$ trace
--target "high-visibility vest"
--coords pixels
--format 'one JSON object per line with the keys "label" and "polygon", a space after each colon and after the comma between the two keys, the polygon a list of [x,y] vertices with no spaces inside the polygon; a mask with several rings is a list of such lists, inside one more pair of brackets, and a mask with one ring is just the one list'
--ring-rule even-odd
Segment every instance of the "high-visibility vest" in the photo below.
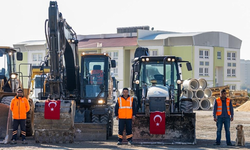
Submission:
{"label": "high-visibility vest", "polygon": [[119,119],[132,119],[133,111],[132,107],[133,101],[133,97],[128,97],[126,101],[123,97],[119,97],[118,100],[119,107],[118,114]]}
{"label": "high-visibility vest", "polygon": [[[216,115],[219,116],[222,114],[222,100],[220,98],[220,97],[216,99],[217,104],[217,108]],[[226,100],[227,111],[228,115],[231,115],[230,110],[230,100],[228,97]]]}

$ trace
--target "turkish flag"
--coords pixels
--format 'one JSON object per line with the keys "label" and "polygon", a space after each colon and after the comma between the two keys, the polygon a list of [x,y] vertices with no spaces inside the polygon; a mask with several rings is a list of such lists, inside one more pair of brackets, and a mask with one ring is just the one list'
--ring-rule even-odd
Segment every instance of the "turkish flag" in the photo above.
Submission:
{"label": "turkish flag", "polygon": [[59,120],[60,118],[60,103],[61,101],[50,100],[46,100],[45,103],[44,114],[44,118],[47,119],[52,119]]}
{"label": "turkish flag", "polygon": [[161,112],[157,111],[155,112],[151,112],[150,115],[150,134],[165,134],[165,112]]}

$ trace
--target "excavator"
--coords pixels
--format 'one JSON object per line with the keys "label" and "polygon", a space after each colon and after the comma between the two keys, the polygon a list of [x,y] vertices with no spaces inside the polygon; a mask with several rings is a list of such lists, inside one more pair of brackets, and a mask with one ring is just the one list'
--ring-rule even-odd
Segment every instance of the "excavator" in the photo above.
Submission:
{"label": "excavator", "polygon": [[[44,82],[42,98],[35,103],[34,119],[35,141],[38,143],[56,143],[65,142],[70,143],[81,140],[106,140],[110,136],[112,136],[113,124],[113,109],[111,106],[113,103],[113,82],[111,74],[111,68],[116,66],[115,60],[111,60],[107,53],[91,54],[81,53],[81,60],[79,60],[78,47],[78,42],[76,34],[72,28],[66,21],[58,9],[57,1],[51,1],[49,8],[48,18],[45,23],[45,32],[47,43],[49,48],[48,53],[41,65],[41,69],[45,66],[49,66],[50,70],[47,74]],[[59,119],[45,119],[45,110],[47,106],[57,107],[57,102],[60,102],[60,114]]]}
{"label": "excavator", "polygon": [[[195,131],[195,113],[188,111],[187,104],[192,104],[192,100],[181,97],[182,91],[182,75],[181,68],[183,63],[186,63],[187,69],[188,71],[192,70],[190,62],[181,60],[182,58],[174,56],[149,56],[148,48],[138,47],[135,52],[132,68],[131,85],[131,92],[137,102],[137,111],[136,118],[133,124],[133,142],[143,144],[196,144]],[[157,129],[161,129],[158,132]]]}
{"label": "excavator", "polygon": [[[18,52],[13,48],[4,46],[0,46],[0,141],[4,143],[8,143],[12,137],[12,114],[9,108],[12,99],[15,97],[17,88],[22,88],[24,91],[24,96],[28,99],[31,106],[32,106],[33,103],[32,99],[30,99],[28,95],[29,91],[29,87],[25,89],[24,89],[22,84],[23,78],[24,77],[22,73],[16,71],[16,60],[18,61],[22,61],[23,57],[23,56],[22,52]],[[32,136],[33,132],[33,128],[32,124],[33,120],[33,108],[35,107],[31,107],[31,109],[27,114],[26,127],[26,135],[28,136]],[[28,85],[30,85],[30,80],[28,80]],[[18,134],[20,135],[20,130],[18,130]]]}

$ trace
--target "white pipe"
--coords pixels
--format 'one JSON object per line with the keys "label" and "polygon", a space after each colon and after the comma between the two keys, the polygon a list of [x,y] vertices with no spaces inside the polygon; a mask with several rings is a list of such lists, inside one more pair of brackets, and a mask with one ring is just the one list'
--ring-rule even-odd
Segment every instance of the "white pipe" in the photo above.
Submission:
{"label": "white pipe", "polygon": [[196,98],[200,99],[204,98],[204,91],[200,89],[196,91],[195,94]]}
{"label": "white pipe", "polygon": [[208,99],[210,102],[210,107],[213,107],[215,99],[217,98],[213,97],[209,97]]}
{"label": "white pipe", "polygon": [[199,108],[199,100],[197,99],[192,99],[193,106],[193,110],[198,110]]}
{"label": "white pipe", "polygon": [[199,84],[199,88],[204,90],[207,86],[207,81],[205,79],[201,78],[199,79],[198,80]]}
{"label": "white pipe", "polygon": [[198,89],[199,87],[199,81],[196,79],[191,79],[187,80],[184,80],[183,85],[184,89],[186,89],[194,91]]}
{"label": "white pipe", "polygon": [[212,96],[212,92],[211,89],[207,88],[204,90],[204,97],[207,98],[211,97]]}
{"label": "white pipe", "polygon": [[210,101],[207,99],[204,99],[200,100],[200,101],[199,105],[202,110],[209,110],[211,108],[210,105]]}
{"label": "white pipe", "polygon": [[193,92],[191,90],[187,90],[187,89],[183,91],[183,96],[187,97],[188,98],[193,98]]}

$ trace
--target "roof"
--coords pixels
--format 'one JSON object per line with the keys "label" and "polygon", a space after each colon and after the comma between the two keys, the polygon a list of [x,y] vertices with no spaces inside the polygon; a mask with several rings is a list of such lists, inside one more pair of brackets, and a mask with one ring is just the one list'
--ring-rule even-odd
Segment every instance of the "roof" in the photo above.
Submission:
{"label": "roof", "polygon": [[90,39],[86,39],[79,41],[78,47],[81,48],[91,48],[108,47],[115,47],[132,46],[137,46],[137,37],[126,37],[124,38],[106,38]]}
{"label": "roof", "polygon": [[[143,46],[149,43],[152,45],[160,46],[160,45],[164,44],[164,46],[169,46],[188,45],[199,46],[220,47],[231,48],[236,49],[240,49],[242,41],[238,38],[230,34],[222,32],[210,31],[212,32],[190,32],[186,33],[172,32],[154,31],[150,31],[138,30],[138,45]],[[159,42],[157,44],[157,41],[161,41]]]}
{"label": "roof", "polygon": [[15,44],[13,45],[23,45],[27,46],[40,45],[45,45],[46,43],[46,41],[44,40],[29,40],[31,41],[26,41]]}

